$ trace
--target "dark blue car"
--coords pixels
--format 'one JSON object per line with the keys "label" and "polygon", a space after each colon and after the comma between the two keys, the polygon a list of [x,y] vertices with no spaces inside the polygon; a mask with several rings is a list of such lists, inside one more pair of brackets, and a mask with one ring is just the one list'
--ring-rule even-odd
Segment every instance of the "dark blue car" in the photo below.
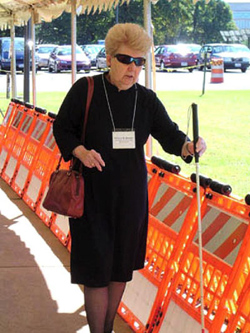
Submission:
{"label": "dark blue car", "polygon": [[[11,46],[11,38],[9,37],[1,37],[0,40],[0,72],[9,71],[10,71],[11,65],[11,50],[10,52]],[[19,37],[15,37],[15,44],[16,64],[16,70],[21,71],[25,70],[24,69],[24,38]]]}

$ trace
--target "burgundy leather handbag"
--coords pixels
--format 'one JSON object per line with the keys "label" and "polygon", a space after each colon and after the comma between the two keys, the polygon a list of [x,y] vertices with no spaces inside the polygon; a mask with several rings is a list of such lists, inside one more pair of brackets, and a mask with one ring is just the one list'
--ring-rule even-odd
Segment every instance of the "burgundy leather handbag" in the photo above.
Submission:
{"label": "burgundy leather handbag", "polygon": [[[79,170],[73,170],[74,162],[72,158],[69,169],[70,170],[60,169],[61,159],[62,161],[62,156],[61,156],[55,171],[51,174],[50,178],[48,191],[43,202],[43,207],[48,210],[58,214],[68,216],[74,218],[78,218],[82,216],[84,211],[84,181],[82,173],[82,164],[80,164]],[[84,143],[86,127],[89,109],[93,93],[94,87],[94,82],[93,77],[87,77],[88,83],[88,91],[84,122],[82,136],[82,143]]]}

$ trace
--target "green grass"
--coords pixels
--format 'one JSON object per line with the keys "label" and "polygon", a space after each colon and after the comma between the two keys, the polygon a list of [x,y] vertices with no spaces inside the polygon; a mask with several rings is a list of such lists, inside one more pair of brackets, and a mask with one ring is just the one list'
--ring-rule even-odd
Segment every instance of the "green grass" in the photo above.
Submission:
{"label": "green grass", "polygon": [[[244,198],[247,193],[250,193],[250,90],[246,91],[207,91],[202,97],[199,91],[159,91],[158,96],[166,107],[172,119],[179,124],[180,128],[185,132],[187,131],[188,111],[191,104],[195,102],[198,106],[199,124],[199,132],[200,136],[204,137],[208,146],[207,151],[199,161],[200,174],[205,175],[215,180],[231,185],[233,190],[232,195]],[[37,105],[55,113],[57,113],[59,107],[65,95],[64,92],[48,93],[37,93]],[[195,171],[195,164],[188,165],[179,158],[165,153],[162,150],[158,143],[153,141],[153,154],[158,155],[169,161],[180,165],[182,174],[189,176]],[[0,95],[0,110],[6,111],[9,101],[5,98],[4,94]],[[189,135],[192,139],[192,118],[190,121]]]}

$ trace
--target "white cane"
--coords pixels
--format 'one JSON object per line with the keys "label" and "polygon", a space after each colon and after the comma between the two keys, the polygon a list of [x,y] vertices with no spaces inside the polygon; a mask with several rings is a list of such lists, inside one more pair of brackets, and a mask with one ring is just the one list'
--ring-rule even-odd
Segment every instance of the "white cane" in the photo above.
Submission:
{"label": "white cane", "polygon": [[200,185],[199,164],[199,153],[196,152],[196,144],[198,140],[199,136],[198,125],[198,109],[197,104],[192,103],[193,132],[194,150],[196,170],[196,179],[197,189],[196,193],[197,199],[198,223],[198,229],[199,251],[199,259],[200,281],[200,288],[201,310],[201,333],[205,333],[204,311],[204,305],[203,284],[203,266],[202,245],[202,227],[201,223],[200,196]]}

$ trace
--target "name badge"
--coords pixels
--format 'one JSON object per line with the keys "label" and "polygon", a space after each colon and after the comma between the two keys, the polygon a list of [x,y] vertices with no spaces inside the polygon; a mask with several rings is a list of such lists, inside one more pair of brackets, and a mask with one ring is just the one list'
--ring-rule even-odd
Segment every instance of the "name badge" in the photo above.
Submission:
{"label": "name badge", "polygon": [[127,130],[129,131],[124,130],[122,131],[116,131],[112,132],[113,148],[114,149],[135,149],[135,131]]}

